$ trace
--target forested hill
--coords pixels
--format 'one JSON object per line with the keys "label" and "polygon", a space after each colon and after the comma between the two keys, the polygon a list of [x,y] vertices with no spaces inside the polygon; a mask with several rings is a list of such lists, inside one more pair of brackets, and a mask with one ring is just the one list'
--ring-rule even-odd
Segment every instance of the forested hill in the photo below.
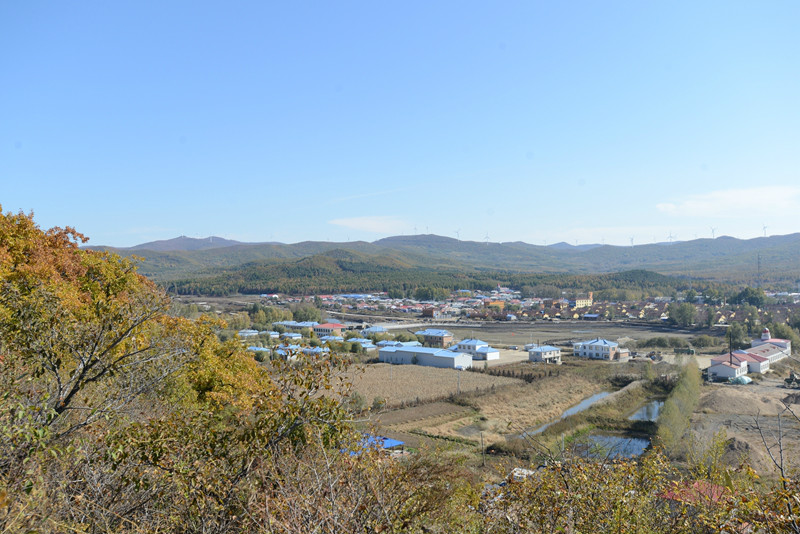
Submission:
{"label": "forested hill", "polygon": [[223,247],[189,250],[150,250],[141,246],[128,249],[109,249],[121,254],[143,257],[140,272],[160,282],[179,280],[197,276],[222,275],[222,270],[255,262],[266,262],[258,268],[267,269],[270,264],[283,265],[282,260],[298,260],[339,250],[365,255],[363,261],[369,263],[378,258],[391,259],[404,267],[453,272],[495,272],[592,274],[633,270],[648,270],[666,274],[740,283],[755,283],[759,276],[759,257],[761,281],[789,285],[800,279],[800,233],[743,240],[727,237],[626,247],[614,246],[573,246],[561,243],[553,246],[538,246],[520,242],[492,243],[459,240],[433,235],[395,236],[370,243],[361,241],[342,243],[308,241],[294,244],[263,243],[259,244],[238,244]]}
{"label": "forested hill", "polygon": [[169,290],[184,294],[223,295],[236,293],[251,294],[263,293],[316,294],[369,291],[408,294],[417,288],[430,287],[450,290],[463,289],[491,289],[500,284],[520,288],[528,286],[532,288],[565,288],[599,292],[608,291],[611,298],[631,292],[634,297],[640,294],[668,294],[691,285],[688,280],[640,270],[603,274],[527,273],[468,270],[433,269],[413,266],[387,256],[375,256],[338,249],[296,260],[261,261],[230,268],[220,268],[184,279],[167,282]]}

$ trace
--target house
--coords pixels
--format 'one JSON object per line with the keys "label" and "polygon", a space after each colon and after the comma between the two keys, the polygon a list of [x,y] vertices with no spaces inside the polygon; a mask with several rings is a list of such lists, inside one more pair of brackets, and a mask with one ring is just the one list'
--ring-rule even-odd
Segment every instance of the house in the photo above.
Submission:
{"label": "house", "polygon": [[372,350],[377,349],[377,346],[372,343],[372,340],[365,338],[351,338],[346,341],[355,342],[360,344],[364,350]]}
{"label": "house", "polygon": [[326,347],[303,347],[302,350],[303,354],[317,356],[331,352],[330,349]]}
{"label": "house", "polygon": [[293,321],[280,321],[272,323],[274,327],[281,326],[285,329],[291,331],[298,332],[305,328],[312,328],[318,325],[318,323],[313,321],[309,321],[299,322],[291,320]]}
{"label": "house", "polygon": [[593,293],[589,291],[588,297],[576,298],[573,306],[575,309],[591,307],[593,304]]}
{"label": "house", "polygon": [[342,330],[346,328],[344,325],[337,323],[324,323],[316,325],[312,328],[314,332],[318,337],[327,336],[342,336]]}
{"label": "house", "polygon": [[472,357],[467,354],[440,349],[427,347],[385,347],[379,350],[379,361],[387,363],[408,365],[412,364],[442,368],[463,369],[472,368]]}
{"label": "house", "polygon": [[242,338],[255,337],[259,335],[259,334],[258,330],[246,329],[244,329],[237,332],[237,337]]}
{"label": "house", "polygon": [[415,335],[421,335],[424,339],[424,344],[433,347],[447,348],[453,343],[453,334],[448,331],[439,329],[427,329],[415,332]]}
{"label": "house", "polygon": [[362,330],[362,335],[368,336],[371,335],[378,335],[383,334],[388,332],[386,328],[381,326],[372,326]]}
{"label": "house", "polygon": [[723,379],[737,378],[746,375],[747,371],[747,362],[743,360],[733,361],[724,360],[713,364],[708,369],[708,374],[709,378],[718,380]]}
{"label": "house", "polygon": [[548,363],[560,365],[561,363],[561,349],[553,346],[545,345],[543,346],[531,347],[528,351],[529,357],[529,361],[534,362]]}
{"label": "house", "polygon": [[459,342],[454,346],[450,348],[450,350],[471,355],[473,359],[486,360],[499,360],[499,350],[491,347],[486,342],[476,339],[466,339]]}
{"label": "house", "polygon": [[615,360],[619,359],[619,344],[605,339],[597,338],[592,340],[575,343],[573,346],[574,355],[581,357],[594,359]]}
{"label": "house", "polygon": [[286,332],[288,333],[281,334],[281,338],[285,340],[290,340],[297,341],[301,339],[302,339],[302,335],[298,333]]}

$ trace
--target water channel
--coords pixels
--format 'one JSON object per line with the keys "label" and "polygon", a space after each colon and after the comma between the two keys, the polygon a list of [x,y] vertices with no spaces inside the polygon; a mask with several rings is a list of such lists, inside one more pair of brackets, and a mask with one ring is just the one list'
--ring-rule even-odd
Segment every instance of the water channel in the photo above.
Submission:
{"label": "water channel", "polygon": [[[628,437],[609,434],[598,431],[586,436],[582,453],[588,457],[595,458],[632,458],[640,455],[650,446],[650,439],[638,437]],[[577,413],[582,412],[610,394],[609,392],[600,392],[585,399],[576,405],[564,411],[559,418],[524,434],[530,436],[539,434],[555,423]],[[656,421],[664,404],[664,400],[651,400],[636,410],[627,420],[631,421]]]}
{"label": "water channel", "polygon": [[610,392],[600,392],[585,399],[576,405],[564,411],[559,418],[532,431],[526,432],[522,435],[537,435],[541,433],[557,421],[562,420],[571,415],[578,413],[587,409],[598,401],[610,395]]}
{"label": "water channel", "polygon": [[660,412],[664,405],[664,400],[653,400],[641,407],[627,419],[631,421],[651,421],[655,422],[658,418]]}
{"label": "water channel", "polygon": [[591,458],[632,458],[640,455],[650,446],[650,440],[646,438],[635,438],[598,433],[587,436],[585,455]]}

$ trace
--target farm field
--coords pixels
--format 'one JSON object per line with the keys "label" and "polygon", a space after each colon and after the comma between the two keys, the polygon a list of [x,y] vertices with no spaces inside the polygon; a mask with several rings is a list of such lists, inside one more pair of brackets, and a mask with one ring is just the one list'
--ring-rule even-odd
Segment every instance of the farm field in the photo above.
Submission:
{"label": "farm field", "polygon": [[[482,435],[486,445],[503,441],[507,438],[555,419],[568,408],[599,391],[613,389],[608,377],[618,374],[640,374],[645,364],[629,363],[590,362],[570,359],[562,366],[546,366],[526,362],[513,364],[502,369],[515,374],[532,374],[536,377],[529,383],[520,379],[472,372],[462,372],[462,396],[458,398],[459,405],[443,400],[438,402],[373,414],[370,421],[384,434],[416,444],[422,436],[427,439],[436,438],[474,448],[479,446]],[[374,364],[367,367],[361,379],[356,381],[354,389],[364,396],[369,404],[375,396],[385,397],[391,403],[400,400],[416,403],[416,392],[425,392],[433,398],[441,399],[448,392],[455,393],[457,371],[432,369],[415,366],[390,366],[386,364]],[[401,377],[414,380],[397,380]]]}
{"label": "farm field", "polygon": [[545,423],[559,416],[563,411],[604,388],[604,384],[569,374],[563,374],[559,376],[548,377],[526,384],[506,388],[493,394],[479,396],[472,401],[477,410],[476,414],[466,414],[462,418],[443,422],[432,420],[417,425],[420,429],[430,434],[467,439],[479,444],[481,431],[487,444],[505,440],[507,436],[515,435]]}
{"label": "farm field", "polygon": [[362,369],[354,369],[350,374],[354,390],[361,394],[370,405],[376,397],[383,398],[389,406],[396,406],[402,403],[428,402],[456,394],[460,391],[467,394],[489,393],[493,387],[496,389],[514,385],[525,384],[522,380],[467,371],[458,371],[451,369],[443,369],[413,365],[394,365],[383,363],[365,365]]}
{"label": "farm field", "polygon": [[669,336],[689,338],[697,334],[697,332],[690,332],[655,324],[651,327],[625,324],[621,322],[607,322],[565,321],[556,323],[540,321],[535,323],[520,322],[486,323],[465,327],[450,324],[442,326],[453,333],[455,339],[474,337],[487,342],[499,348],[516,345],[521,348],[526,344],[531,343],[563,345],[569,342],[581,341],[599,337],[619,342],[644,339],[657,336]]}

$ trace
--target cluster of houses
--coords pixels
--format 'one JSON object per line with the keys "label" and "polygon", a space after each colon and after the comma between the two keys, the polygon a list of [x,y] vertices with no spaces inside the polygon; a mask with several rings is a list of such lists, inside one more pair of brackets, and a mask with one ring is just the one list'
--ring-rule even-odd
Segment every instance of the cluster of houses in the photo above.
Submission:
{"label": "cluster of houses", "polygon": [[[379,342],[379,361],[394,364],[412,364],[442,368],[465,369],[473,367],[475,361],[481,361],[486,362],[500,359],[500,351],[482,340],[469,338],[453,344],[453,336],[448,330],[434,329],[425,329],[414,333],[423,338],[426,346],[418,342],[407,342],[385,341]],[[561,364],[561,349],[550,346],[529,345],[525,347],[529,355],[529,361],[544,363]]]}
{"label": "cluster of houses", "polygon": [[[325,344],[332,342],[344,342],[346,338],[342,335],[348,326],[337,323],[318,323],[314,321],[280,321],[273,323],[273,327],[282,327],[283,333],[276,331],[259,331],[250,329],[240,330],[237,334],[239,338],[245,340],[267,334],[271,339],[279,339],[283,342],[274,349],[275,354],[282,356],[296,352],[302,352],[306,354],[319,354],[329,352],[330,348],[326,346],[318,347],[304,347],[298,344],[303,338],[302,331],[308,329],[314,332],[319,341]],[[379,326],[362,329],[359,337],[350,337],[345,341],[358,343],[366,351],[376,350],[378,348],[371,339],[364,337],[373,334],[385,333],[386,329]],[[252,346],[247,349],[254,352],[270,352],[267,348]]]}
{"label": "cluster of houses", "polygon": [[446,330],[438,329],[426,329],[415,332],[415,335],[423,338],[425,346],[418,342],[403,343],[395,342],[381,342],[382,346],[379,351],[379,361],[394,364],[412,364],[442,368],[467,369],[473,367],[473,360],[480,359],[485,361],[499,359],[499,350],[490,347],[488,343],[475,339],[467,339],[453,345],[453,334]]}
{"label": "cluster of houses", "polygon": [[715,380],[736,379],[749,373],[757,373],[762,374],[768,371],[771,364],[788,357],[791,353],[791,341],[772,337],[768,328],[764,328],[760,339],[751,340],[751,347],[747,349],[732,351],[727,354],[721,355],[712,359],[708,372],[709,379]]}

